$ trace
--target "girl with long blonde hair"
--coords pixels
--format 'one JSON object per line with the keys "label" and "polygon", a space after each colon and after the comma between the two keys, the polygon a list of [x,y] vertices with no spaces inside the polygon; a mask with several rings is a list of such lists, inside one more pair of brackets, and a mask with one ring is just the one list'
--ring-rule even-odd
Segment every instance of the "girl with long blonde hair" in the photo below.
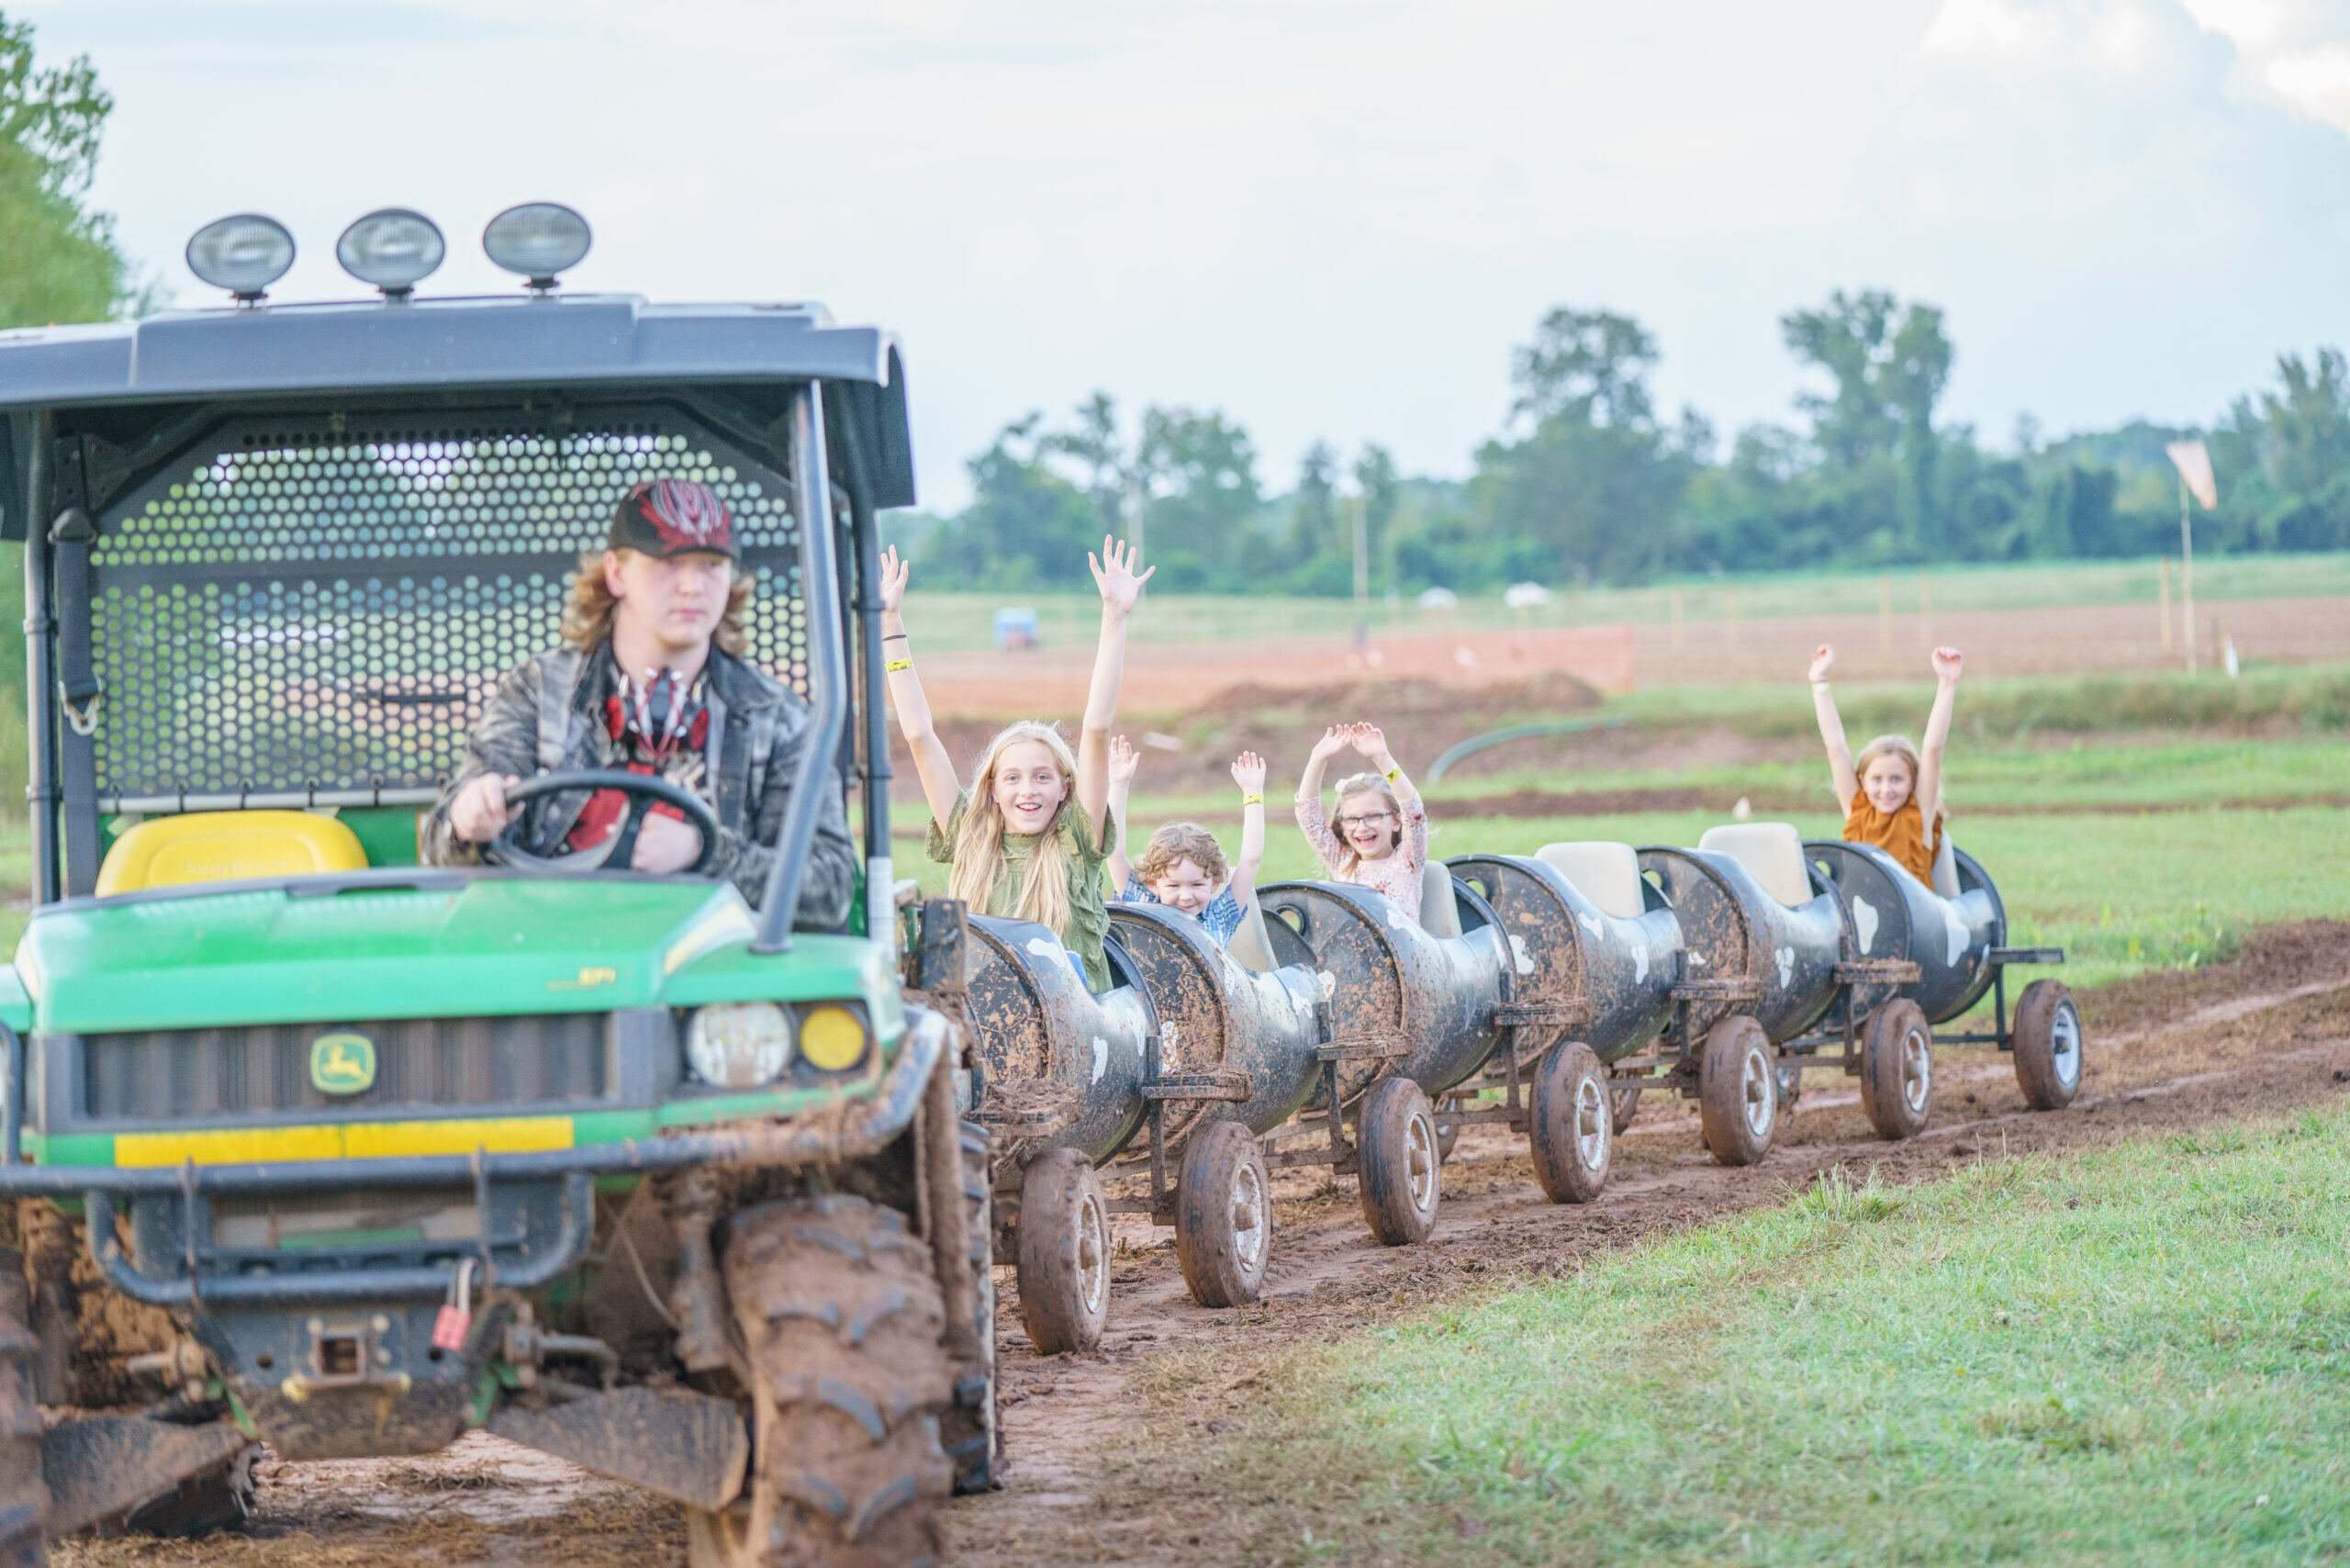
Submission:
{"label": "girl with long blonde hair", "polygon": [[931,859],[950,865],[949,891],[977,913],[1035,921],[1055,930],[1096,992],[1112,989],[1103,946],[1109,925],[1102,879],[1106,847],[1119,840],[1110,812],[1109,744],[1119,696],[1128,621],[1154,568],[1137,572],[1138,555],[1126,545],[1105,537],[1101,555],[1088,558],[1104,606],[1097,652],[1078,744],[1073,750],[1055,725],[1027,720],[1006,727],[989,742],[968,790],[964,790],[936,730],[916,674],[902,610],[910,568],[892,548],[884,552],[881,575],[883,649],[890,694],[933,818],[927,842]]}
{"label": "girl with long blonde hair", "polygon": [[1932,887],[1934,865],[1943,834],[1945,812],[1942,790],[1942,762],[1964,663],[1960,649],[1937,646],[1931,656],[1938,687],[1920,746],[1899,735],[1883,735],[1870,742],[1856,756],[1851,751],[1828,679],[1835,660],[1832,647],[1822,644],[1814,653],[1809,672],[1819,730],[1829,756],[1833,785],[1846,815],[1843,839],[1880,846],[1926,886]]}

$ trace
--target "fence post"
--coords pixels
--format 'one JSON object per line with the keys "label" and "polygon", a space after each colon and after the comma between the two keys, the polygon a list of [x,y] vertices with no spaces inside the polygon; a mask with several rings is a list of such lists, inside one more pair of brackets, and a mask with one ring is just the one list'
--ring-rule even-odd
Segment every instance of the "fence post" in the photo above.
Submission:
{"label": "fence post", "polygon": [[2173,631],[2171,620],[2170,560],[2165,555],[2159,560],[2158,583],[2159,609],[2161,630],[2161,648],[2165,654],[2171,650],[2173,644]]}

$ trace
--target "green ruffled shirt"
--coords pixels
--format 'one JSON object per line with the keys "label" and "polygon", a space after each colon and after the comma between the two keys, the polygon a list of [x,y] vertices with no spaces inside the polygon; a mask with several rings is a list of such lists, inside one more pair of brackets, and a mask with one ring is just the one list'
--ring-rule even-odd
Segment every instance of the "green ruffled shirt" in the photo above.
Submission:
{"label": "green ruffled shirt", "polygon": [[[1077,810],[1066,811],[1057,829],[1071,850],[1069,925],[1058,935],[1081,966],[1090,987],[1099,995],[1113,988],[1103,948],[1110,924],[1103,884],[1104,846],[1114,840],[1114,823],[1106,809],[1099,833],[1091,833]],[[1004,834],[1004,866],[980,914],[1013,916],[1031,857],[1043,834]],[[944,829],[934,818],[929,826],[925,853],[934,862],[952,865],[952,847],[968,807],[968,793],[959,793]]]}

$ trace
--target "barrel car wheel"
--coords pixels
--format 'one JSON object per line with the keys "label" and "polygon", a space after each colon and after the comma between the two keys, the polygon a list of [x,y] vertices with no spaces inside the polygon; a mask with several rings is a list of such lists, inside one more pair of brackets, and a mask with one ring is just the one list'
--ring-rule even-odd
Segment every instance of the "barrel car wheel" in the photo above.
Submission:
{"label": "barrel car wheel", "polygon": [[1914,1137],[1925,1128],[1931,1110],[1932,1088],[1931,1032],[1922,1010],[1912,1001],[1898,998],[1874,1010],[1863,1027],[1862,1047],[1862,1096],[1864,1108],[1879,1137],[1896,1141]]}
{"label": "barrel car wheel", "polygon": [[1758,1021],[1744,1015],[1732,1015],[1713,1025],[1703,1042],[1700,1067],[1700,1117],[1705,1144],[1718,1163],[1740,1167],[1759,1162],[1772,1147],[1778,1114],[1775,1049]]}
{"label": "barrel car wheel", "polygon": [[1531,1152],[1537,1175],[1547,1195],[1555,1203],[1588,1204],[1605,1190],[1612,1162],[1614,1117],[1605,1070],[1586,1045],[1571,1041],[1548,1052],[1537,1069],[1531,1094]]}
{"label": "barrel car wheel", "polygon": [[1434,1114],[1427,1095],[1409,1078],[1393,1077],[1378,1081],[1366,1095],[1358,1123],[1360,1195],[1366,1219],[1376,1238],[1388,1246],[1413,1245],[1426,1238],[1432,1228],[1439,1197],[1439,1158]]}
{"label": "barrel car wheel", "polygon": [[2048,978],[2027,985],[2019,1001],[2011,1036],[2018,1081],[2028,1103],[2034,1110],[2059,1110],[2071,1103],[2080,1087],[2084,1057],[2084,1038],[2077,1006],[2064,983]]}
{"label": "barrel car wheel", "polygon": [[1054,1149],[1039,1157],[1024,1172],[1017,1221],[1017,1270],[1023,1322],[1038,1354],[1093,1350],[1099,1345],[1105,1317],[1110,1271],[1111,1236],[1098,1176],[1080,1154],[1071,1149]]}
{"label": "barrel car wheel", "polygon": [[1257,1299],[1268,1260],[1271,1214],[1268,1175],[1260,1147],[1244,1126],[1217,1120],[1192,1136],[1184,1153],[1177,1191],[1177,1258],[1194,1300],[1209,1307],[1236,1306]]}

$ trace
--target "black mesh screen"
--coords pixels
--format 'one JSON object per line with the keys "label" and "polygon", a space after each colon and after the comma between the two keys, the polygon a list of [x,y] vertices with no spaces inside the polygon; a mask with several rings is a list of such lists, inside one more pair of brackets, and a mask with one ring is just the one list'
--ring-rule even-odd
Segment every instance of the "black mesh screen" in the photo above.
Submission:
{"label": "black mesh screen", "polygon": [[733,510],[747,567],[757,577],[753,657],[803,693],[807,688],[805,606],[799,587],[797,532],[786,478],[667,410],[643,409],[535,429],[510,417],[260,424],[225,428],[206,453],[144,487],[106,516],[93,557],[95,658],[105,696],[95,739],[99,795],[109,810],[162,799],[229,796],[419,799],[453,772],[475,714],[504,672],[555,643],[565,597],[582,552],[601,547],[617,500],[638,479],[688,476],[712,484]]}

